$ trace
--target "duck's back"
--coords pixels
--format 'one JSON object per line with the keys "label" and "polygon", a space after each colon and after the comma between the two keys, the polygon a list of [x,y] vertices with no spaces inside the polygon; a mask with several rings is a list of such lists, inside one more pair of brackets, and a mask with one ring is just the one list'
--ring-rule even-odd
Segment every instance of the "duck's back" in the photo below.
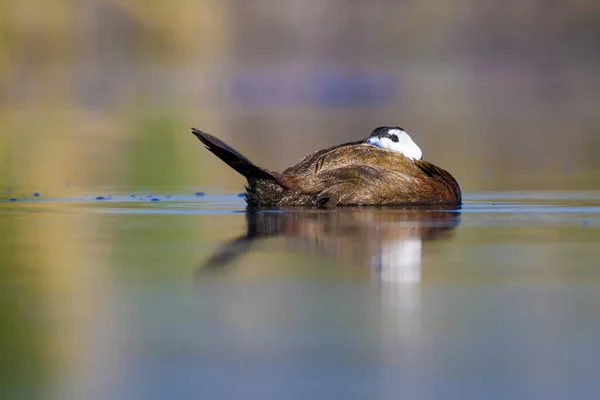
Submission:
{"label": "duck's back", "polygon": [[454,178],[446,171],[426,161],[412,160],[399,153],[359,142],[355,142],[337,146],[316,152],[304,158],[297,164],[287,169],[280,175],[281,179],[289,188],[280,201],[280,205],[303,205],[307,204],[324,206],[355,205],[396,205],[419,204],[461,204],[461,194],[459,186]]}

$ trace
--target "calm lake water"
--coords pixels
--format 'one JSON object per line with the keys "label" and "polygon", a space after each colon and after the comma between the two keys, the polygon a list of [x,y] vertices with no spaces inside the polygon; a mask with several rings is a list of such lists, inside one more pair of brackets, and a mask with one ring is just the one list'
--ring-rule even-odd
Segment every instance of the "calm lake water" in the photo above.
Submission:
{"label": "calm lake water", "polygon": [[600,391],[600,192],[467,194],[462,210],[343,209],[328,211],[301,210],[246,213],[243,198],[236,196],[157,194],[143,192],[67,198],[22,197],[6,193],[0,200],[0,331],[0,398],[47,399],[349,398],[422,399],[598,398]]}

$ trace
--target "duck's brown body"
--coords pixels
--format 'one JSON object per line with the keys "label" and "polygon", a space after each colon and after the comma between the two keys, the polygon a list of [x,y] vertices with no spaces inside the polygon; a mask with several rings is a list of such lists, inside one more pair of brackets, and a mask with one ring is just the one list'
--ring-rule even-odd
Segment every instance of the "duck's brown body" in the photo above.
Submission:
{"label": "duck's brown body", "polygon": [[448,172],[426,161],[410,159],[397,152],[373,146],[362,141],[343,144],[315,152],[281,173],[273,172],[256,166],[239,153],[214,136],[192,128],[193,133],[205,144],[208,149],[238,172],[248,179],[247,200],[249,206],[266,207],[292,207],[299,206],[322,207],[380,205],[417,205],[434,204],[461,205],[461,191],[457,182]]}

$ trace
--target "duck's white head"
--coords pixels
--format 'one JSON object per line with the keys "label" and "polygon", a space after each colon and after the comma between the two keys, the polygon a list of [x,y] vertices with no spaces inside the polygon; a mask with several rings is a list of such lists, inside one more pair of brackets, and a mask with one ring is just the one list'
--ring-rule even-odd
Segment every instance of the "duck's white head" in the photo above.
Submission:
{"label": "duck's white head", "polygon": [[413,141],[406,131],[399,127],[379,127],[374,130],[366,141],[366,143],[379,147],[402,153],[405,157],[417,160],[421,160],[423,155],[421,150]]}

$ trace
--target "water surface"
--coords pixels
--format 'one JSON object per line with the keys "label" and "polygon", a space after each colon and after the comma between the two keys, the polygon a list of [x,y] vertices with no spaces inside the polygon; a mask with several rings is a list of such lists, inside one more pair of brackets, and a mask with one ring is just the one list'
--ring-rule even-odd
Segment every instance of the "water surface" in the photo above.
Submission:
{"label": "water surface", "polygon": [[53,198],[6,194],[0,202],[0,314],[2,318],[1,398],[109,399],[116,398],[325,398],[598,398],[600,318],[600,192],[531,193],[470,193],[461,210],[345,209],[329,211],[305,210],[246,212],[243,198],[236,195],[119,193]]}

